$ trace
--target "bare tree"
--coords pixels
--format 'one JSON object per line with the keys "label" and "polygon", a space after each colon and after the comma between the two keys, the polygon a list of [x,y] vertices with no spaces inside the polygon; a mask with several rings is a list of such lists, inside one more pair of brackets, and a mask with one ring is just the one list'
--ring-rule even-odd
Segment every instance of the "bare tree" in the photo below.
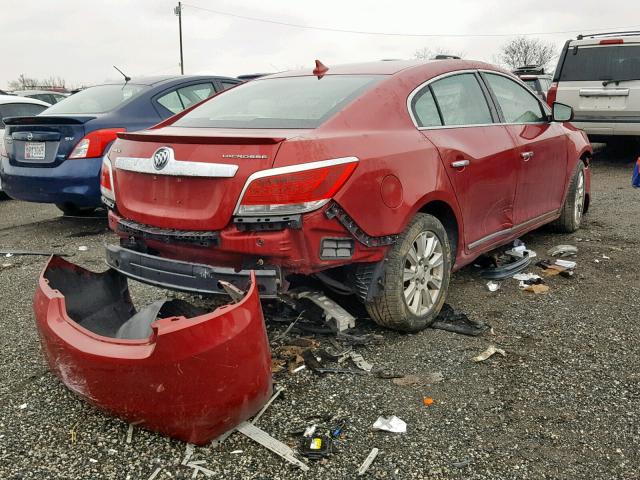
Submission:
{"label": "bare tree", "polygon": [[425,46],[415,51],[414,58],[418,60],[429,60],[433,59],[437,55],[453,55],[457,56],[462,57],[462,52],[455,52],[445,47],[438,46],[433,48]]}
{"label": "bare tree", "polygon": [[527,65],[535,65],[545,67],[556,57],[556,53],[554,45],[544,42],[540,39],[521,36],[514,39],[503,45],[497,58],[499,62],[512,69]]}
{"label": "bare tree", "polygon": [[46,78],[40,79],[26,77],[23,73],[17,79],[8,82],[8,88],[11,90],[42,89],[64,89],[67,87],[67,83],[65,79],[61,77],[52,75]]}

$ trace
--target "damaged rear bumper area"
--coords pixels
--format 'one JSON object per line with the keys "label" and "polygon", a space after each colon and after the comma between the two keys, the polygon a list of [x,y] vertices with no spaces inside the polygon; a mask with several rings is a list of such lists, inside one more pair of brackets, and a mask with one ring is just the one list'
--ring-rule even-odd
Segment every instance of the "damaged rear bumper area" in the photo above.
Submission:
{"label": "damaged rear bumper area", "polygon": [[51,369],[67,387],[100,409],[151,430],[195,444],[203,444],[231,429],[255,414],[269,398],[272,388],[270,364],[271,356],[254,274],[245,296],[236,303],[222,306],[212,312],[181,300],[157,301],[137,312],[132,302],[125,277],[113,269],[95,274],[53,255],[40,276],[34,300],[35,315],[43,350]]}

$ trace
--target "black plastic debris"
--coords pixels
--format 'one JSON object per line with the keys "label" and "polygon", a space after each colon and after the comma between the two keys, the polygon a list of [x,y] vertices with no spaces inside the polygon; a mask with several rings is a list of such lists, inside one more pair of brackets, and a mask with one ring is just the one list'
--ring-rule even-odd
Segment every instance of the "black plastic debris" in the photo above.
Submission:
{"label": "black plastic debris", "polygon": [[525,269],[530,265],[531,259],[528,252],[526,250],[523,254],[522,258],[518,258],[513,261],[509,261],[503,264],[500,260],[506,257],[511,260],[515,257],[507,256],[495,259],[495,266],[482,269],[480,274],[483,278],[495,280],[499,280],[511,277]]}
{"label": "black plastic debris", "polygon": [[332,453],[333,449],[332,447],[333,443],[331,437],[325,436],[319,436],[303,437],[300,442],[300,454],[308,458],[316,460],[328,457]]}
{"label": "black plastic debris", "polygon": [[431,324],[431,328],[444,330],[456,333],[472,336],[476,336],[480,335],[490,328],[488,324],[472,320],[465,314],[457,311],[448,304],[444,304],[442,309],[435,322]]}

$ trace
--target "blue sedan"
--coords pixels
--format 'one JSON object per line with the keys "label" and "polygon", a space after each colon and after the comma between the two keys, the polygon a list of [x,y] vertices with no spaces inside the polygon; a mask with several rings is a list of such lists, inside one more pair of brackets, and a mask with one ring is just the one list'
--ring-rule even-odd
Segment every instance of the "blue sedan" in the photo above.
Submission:
{"label": "blue sedan", "polygon": [[36,116],[6,118],[4,146],[0,151],[0,178],[3,189],[10,197],[25,201],[54,204],[66,214],[73,215],[92,210],[101,205],[99,180],[102,158],[118,132],[140,130],[150,127],[214,94],[242,82],[234,78],[211,76],[180,76],[176,77],[149,77],[91,87],[65,99]]}

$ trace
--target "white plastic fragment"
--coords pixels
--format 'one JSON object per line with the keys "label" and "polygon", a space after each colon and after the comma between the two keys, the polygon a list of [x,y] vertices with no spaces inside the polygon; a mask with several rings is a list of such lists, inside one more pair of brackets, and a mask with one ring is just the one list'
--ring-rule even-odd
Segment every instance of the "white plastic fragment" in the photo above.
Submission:
{"label": "white plastic fragment", "polygon": [[304,433],[303,432],[303,437],[310,437],[315,433],[317,426],[316,424],[315,424],[308,427],[306,427]]}
{"label": "white plastic fragment", "polygon": [[395,433],[405,433],[407,428],[407,424],[397,416],[393,415],[388,417],[384,417],[380,416],[374,423],[372,427],[374,431],[375,430],[385,431]]}
{"label": "white plastic fragment", "polygon": [[361,465],[358,470],[358,476],[362,476],[369,468],[377,456],[379,452],[379,449],[374,447]]}
{"label": "white plastic fragment", "polygon": [[88,251],[88,247],[83,245],[84,246],[79,246],[78,249],[80,251]]}
{"label": "white plastic fragment", "polygon": [[292,464],[297,466],[304,471],[308,471],[309,467],[304,463],[295,457],[294,451],[288,446],[272,437],[267,433],[254,425],[246,421],[241,423],[237,428],[235,429],[254,441],[262,445]]}
{"label": "white plastic fragment", "polygon": [[255,425],[260,418],[264,413],[280,394],[284,391],[284,387],[278,387],[272,396],[269,400],[263,407],[254,417],[251,422],[251,423]]}
{"label": "white plastic fragment", "polygon": [[98,460],[97,459],[89,458],[89,462],[94,463],[98,463]]}
{"label": "white plastic fragment", "polygon": [[496,282],[490,281],[486,284],[488,290],[491,292],[495,292],[496,291],[500,288],[500,284]]}
{"label": "white plastic fragment", "polygon": [[557,259],[555,262],[556,265],[569,269],[571,269],[575,268],[577,264],[575,261],[571,261],[567,260]]}
{"label": "white plastic fragment", "polygon": [[517,273],[519,274],[515,274],[512,278],[519,281],[523,281],[536,280],[541,278],[539,275],[531,273]]}
{"label": "white plastic fragment", "polygon": [[148,479],[149,480],[154,480],[158,475],[161,472],[162,468],[160,467],[158,467],[151,475]]}
{"label": "white plastic fragment", "polygon": [[195,447],[195,445],[187,442],[185,450],[185,456],[182,462],[181,461],[182,465],[187,465],[194,453]]}
{"label": "white plastic fragment", "polygon": [[302,365],[298,367],[293,370],[292,373],[296,373],[306,368],[306,366],[304,365]]}
{"label": "white plastic fragment", "polygon": [[365,360],[362,355],[359,354],[355,352],[351,351],[350,353],[349,351],[349,356],[356,366],[362,370],[366,371],[367,372],[371,372],[373,365]]}
{"label": "white plastic fragment", "polygon": [[131,444],[132,440],[133,430],[133,424],[129,424],[127,433],[126,442],[127,444]]}
{"label": "white plastic fragment", "polygon": [[243,450],[235,450],[230,452],[232,454],[239,454],[243,453]]}
{"label": "white plastic fragment", "polygon": [[22,410],[26,409],[28,405],[27,403],[24,403],[20,405],[19,406],[18,408]]}
{"label": "white plastic fragment", "polygon": [[486,360],[496,353],[506,357],[506,352],[503,350],[498,348],[494,345],[490,345],[485,351],[472,358],[473,362],[480,362]]}

